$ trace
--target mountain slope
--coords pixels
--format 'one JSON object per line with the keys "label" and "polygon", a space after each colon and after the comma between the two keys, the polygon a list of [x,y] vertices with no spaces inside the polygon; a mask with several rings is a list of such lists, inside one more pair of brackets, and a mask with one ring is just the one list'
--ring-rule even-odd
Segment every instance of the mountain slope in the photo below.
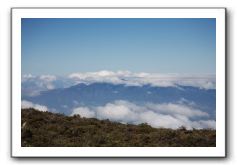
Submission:
{"label": "mountain slope", "polygon": [[183,128],[175,130],[159,128],[153,128],[145,123],[138,125],[123,124],[109,121],[110,120],[100,120],[92,118],[82,118],[78,115],[70,117],[59,114],[56,114],[48,112],[41,112],[34,109],[22,109],[21,115],[22,115],[21,119],[22,127],[21,125],[22,137],[21,141],[23,147],[80,147],[84,146],[103,147],[107,146],[120,147],[141,147],[145,146],[168,147],[214,147],[216,144],[216,134],[215,130],[209,130],[205,129],[199,130],[187,130]]}

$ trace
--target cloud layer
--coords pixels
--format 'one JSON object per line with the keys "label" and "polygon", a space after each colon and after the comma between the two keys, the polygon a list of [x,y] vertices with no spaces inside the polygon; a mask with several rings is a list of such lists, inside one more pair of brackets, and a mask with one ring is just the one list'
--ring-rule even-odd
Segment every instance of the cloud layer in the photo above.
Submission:
{"label": "cloud layer", "polygon": [[89,108],[90,107],[78,107],[74,109],[71,115],[79,114],[83,117],[103,119],[107,119],[123,123],[130,123],[134,124],[147,123],[152,126],[159,128],[159,127],[176,129],[184,125],[187,129],[197,128],[195,129],[210,128],[215,129],[216,121],[208,119],[209,115],[205,112],[203,112],[190,106],[179,103],[175,104],[174,103],[170,103],[156,104],[148,103],[144,105],[139,105],[126,101],[121,100],[117,100],[117,101],[101,106]]}
{"label": "cloud layer", "polygon": [[25,96],[35,96],[39,95],[41,91],[45,91],[54,89],[59,88],[63,88],[68,87],[72,85],[76,82],[72,82],[71,79],[66,78],[62,77],[58,77],[53,75],[46,75],[34,76],[30,74],[26,74],[28,75],[23,75],[21,78],[21,84],[22,94]]}
{"label": "cloud layer", "polygon": [[215,81],[215,75],[190,75],[168,74],[148,73],[142,72],[138,73],[134,73],[129,71],[118,71],[116,72],[103,70],[96,72],[74,73],[64,77],[59,77],[52,75],[46,75],[34,76],[30,74],[22,76],[21,86],[22,88],[22,94],[25,96],[34,96],[39,95],[41,91],[44,91],[59,88],[64,88],[81,83],[89,84],[99,82],[111,83],[116,84],[124,84],[130,86],[140,86],[150,84],[148,85],[163,87],[169,87],[167,86],[177,87],[181,85],[185,86],[189,86],[198,87],[204,89],[215,89],[216,84]]}
{"label": "cloud layer", "polygon": [[48,109],[47,106],[42,105],[38,104],[35,104],[31,102],[24,100],[22,100],[21,103],[21,108],[24,109],[29,108],[33,108],[37,110],[45,112],[49,110]]}
{"label": "cloud layer", "polygon": [[149,84],[155,86],[165,86],[163,87],[172,86],[179,86],[177,85],[192,86],[207,89],[215,89],[215,75],[189,75],[169,74],[147,73],[143,72],[137,73],[133,73],[129,71],[119,71],[115,72],[109,71],[104,70],[104,71],[95,72],[77,73],[73,73],[68,76],[71,79],[78,83],[87,83],[102,82],[106,82],[116,84],[137,85],[141,86],[142,85]]}

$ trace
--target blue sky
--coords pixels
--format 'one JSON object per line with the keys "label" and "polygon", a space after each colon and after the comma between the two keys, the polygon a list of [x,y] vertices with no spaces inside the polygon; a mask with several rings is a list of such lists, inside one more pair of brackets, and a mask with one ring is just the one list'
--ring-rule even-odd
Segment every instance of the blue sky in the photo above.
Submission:
{"label": "blue sky", "polygon": [[65,75],[75,72],[87,72],[103,70],[109,70],[113,71],[122,70],[128,70],[134,72],[170,73],[187,74],[215,74],[216,38],[216,20],[211,18],[181,19],[153,19],[129,18],[109,19],[105,18],[101,19],[74,19],[62,18],[58,19],[52,18],[24,18],[22,21],[22,74],[28,74],[39,75],[44,74]]}

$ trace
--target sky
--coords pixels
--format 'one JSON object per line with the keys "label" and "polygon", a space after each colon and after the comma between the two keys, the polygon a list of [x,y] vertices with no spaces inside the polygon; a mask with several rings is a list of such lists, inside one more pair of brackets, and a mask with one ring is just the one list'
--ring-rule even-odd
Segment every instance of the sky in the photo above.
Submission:
{"label": "sky", "polygon": [[191,74],[215,74],[216,70],[215,62],[216,58],[216,20],[212,18],[114,18],[36,18],[23,18],[21,22],[22,52],[21,51],[22,61],[22,74],[27,74],[40,75],[44,74],[65,75],[75,72],[91,72],[103,70],[117,71],[120,70],[127,70],[133,72],[164,73]]}

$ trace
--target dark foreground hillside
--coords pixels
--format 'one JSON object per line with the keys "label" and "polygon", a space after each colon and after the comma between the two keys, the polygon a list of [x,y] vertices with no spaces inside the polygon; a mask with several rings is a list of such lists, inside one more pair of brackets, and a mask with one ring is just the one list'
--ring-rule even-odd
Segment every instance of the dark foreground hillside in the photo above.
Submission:
{"label": "dark foreground hillside", "polygon": [[117,123],[106,120],[100,120],[92,118],[83,118],[78,115],[70,117],[59,114],[56,114],[48,112],[42,112],[32,109],[22,109],[22,124],[21,128],[22,134],[21,136],[22,146],[27,147],[73,147],[88,146],[101,147],[105,146],[118,147],[130,147],[135,146],[139,147],[144,146],[176,147],[215,147],[216,143],[216,130],[187,130],[183,128],[177,130],[158,128],[160,129],[154,128],[146,124],[134,125]]}

